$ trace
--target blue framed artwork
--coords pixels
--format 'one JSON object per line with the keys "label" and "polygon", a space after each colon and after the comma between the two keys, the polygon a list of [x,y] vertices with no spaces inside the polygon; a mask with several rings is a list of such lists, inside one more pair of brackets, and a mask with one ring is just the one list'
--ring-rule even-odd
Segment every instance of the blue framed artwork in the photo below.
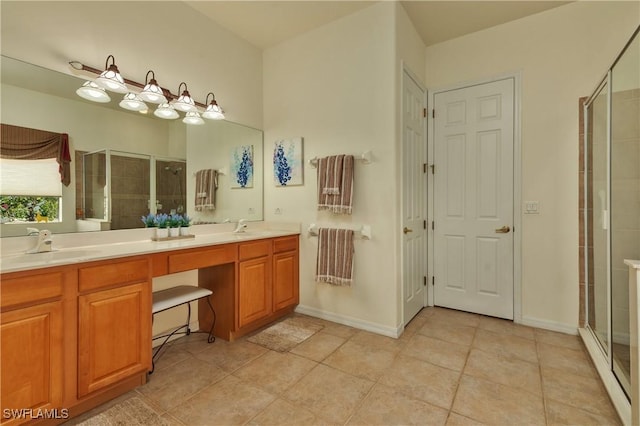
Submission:
{"label": "blue framed artwork", "polygon": [[279,140],[275,142],[274,147],[273,160],[274,182],[276,186],[290,186],[303,185],[303,139],[300,137],[283,140]]}
{"label": "blue framed artwork", "polygon": [[254,169],[253,162],[253,145],[245,145],[241,146],[232,147],[231,154],[231,159],[230,176],[231,188],[253,188],[253,182]]}

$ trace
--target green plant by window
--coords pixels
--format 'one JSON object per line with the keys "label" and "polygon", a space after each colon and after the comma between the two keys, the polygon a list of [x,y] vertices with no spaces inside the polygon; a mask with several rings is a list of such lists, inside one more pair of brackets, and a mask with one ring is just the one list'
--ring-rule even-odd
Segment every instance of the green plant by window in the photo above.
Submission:
{"label": "green plant by window", "polygon": [[45,217],[47,221],[59,221],[60,201],[60,197],[24,196],[4,195],[0,195],[0,216],[3,222],[18,221],[35,222],[39,216],[42,221]]}

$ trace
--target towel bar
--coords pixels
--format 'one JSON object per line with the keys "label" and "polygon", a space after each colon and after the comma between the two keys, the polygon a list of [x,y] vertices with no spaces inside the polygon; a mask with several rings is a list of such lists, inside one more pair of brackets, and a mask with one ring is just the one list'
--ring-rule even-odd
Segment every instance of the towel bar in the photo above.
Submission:
{"label": "towel bar", "polygon": [[[367,225],[362,225],[359,229],[354,229],[355,235],[361,239],[370,240],[372,236],[371,231],[371,226]],[[317,225],[312,223],[308,228],[308,232],[309,236],[318,236],[318,229],[321,228]]]}
{"label": "towel bar", "polygon": [[[366,151],[359,155],[354,155],[354,160],[359,160],[363,162],[363,164],[370,164],[372,161],[372,152],[370,151]],[[317,167],[318,157],[315,157],[309,160],[308,161],[308,162],[310,166],[315,168]]]}

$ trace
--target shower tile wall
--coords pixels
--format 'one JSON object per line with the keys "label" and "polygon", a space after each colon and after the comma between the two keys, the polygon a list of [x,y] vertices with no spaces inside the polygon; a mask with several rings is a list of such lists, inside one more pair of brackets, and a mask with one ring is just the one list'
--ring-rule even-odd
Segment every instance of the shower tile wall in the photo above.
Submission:
{"label": "shower tile wall", "polygon": [[185,191],[186,183],[186,163],[178,161],[162,161],[158,160],[156,163],[156,198],[162,207],[158,212],[170,214],[174,209],[177,213],[184,213],[186,204],[186,195]]}
{"label": "shower tile wall", "polygon": [[148,213],[148,203],[150,191],[150,164],[149,159],[145,159],[112,155],[111,160],[111,176],[112,214],[111,229],[128,229],[145,227],[139,218]]}

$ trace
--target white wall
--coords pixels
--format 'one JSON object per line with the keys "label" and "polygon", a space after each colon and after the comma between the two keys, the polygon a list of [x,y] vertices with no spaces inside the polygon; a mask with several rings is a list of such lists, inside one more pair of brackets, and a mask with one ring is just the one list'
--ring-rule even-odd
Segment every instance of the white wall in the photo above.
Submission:
{"label": "white wall", "polygon": [[[395,63],[395,4],[388,2],[381,2],[268,49],[264,53],[265,201],[265,220],[301,221],[303,230],[311,223],[333,227],[357,227],[363,224],[371,225],[373,237],[370,241],[356,240],[354,281],[351,287],[338,287],[314,281],[318,238],[303,234],[300,241],[300,309],[340,321],[354,324],[388,334],[394,333],[398,325],[397,298],[398,281],[396,239],[397,203],[394,195],[398,189],[396,158],[395,95],[396,80],[400,66]],[[343,153],[356,155],[370,149],[373,153],[373,163],[368,166],[356,161],[354,184],[354,212],[352,216],[342,216],[316,211],[316,170],[305,164],[304,185],[295,187],[274,187],[272,154],[274,141],[299,136],[304,137],[304,159]],[[275,214],[275,209],[280,209],[281,215]]]}
{"label": "white wall", "polygon": [[574,331],[578,323],[578,97],[589,95],[639,23],[640,7],[639,2],[575,2],[545,12],[426,48],[426,84],[432,89],[512,72],[520,72],[522,77],[521,129],[522,145],[522,199],[540,201],[540,215],[523,215],[522,243],[522,319],[530,324]]}
{"label": "white wall", "polygon": [[108,55],[113,55],[123,77],[143,83],[148,70],[152,69],[159,84],[175,94],[181,82],[186,82],[193,98],[204,104],[207,92],[214,92],[218,102],[224,109],[228,120],[262,129],[262,58],[261,51],[200,14],[182,1],[152,1],[123,2],[101,1],[4,1],[0,3],[1,17],[2,54],[64,73],[71,74],[69,61],[74,60],[102,70]]}

